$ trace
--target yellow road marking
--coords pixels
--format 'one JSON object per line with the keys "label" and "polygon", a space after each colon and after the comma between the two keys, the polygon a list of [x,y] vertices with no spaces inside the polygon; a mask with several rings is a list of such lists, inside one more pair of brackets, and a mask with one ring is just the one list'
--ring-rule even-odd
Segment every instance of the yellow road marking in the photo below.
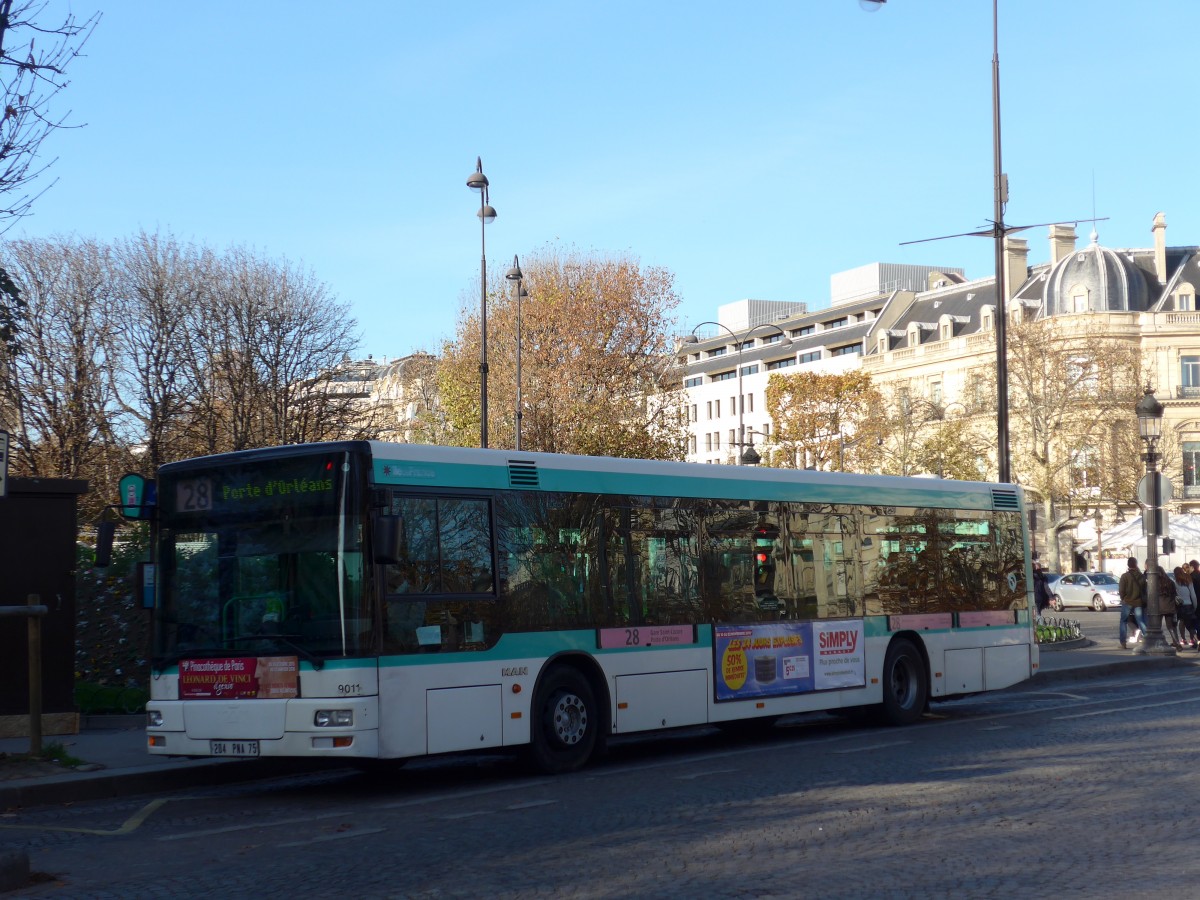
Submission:
{"label": "yellow road marking", "polygon": [[130,817],[118,829],[101,829],[81,827],[59,826],[28,824],[14,824],[0,823],[0,828],[9,829],[42,830],[100,835],[105,836],[118,836],[131,833],[141,826],[149,817],[161,807],[172,800],[186,800],[195,798],[179,797],[172,798],[160,798],[152,801]]}

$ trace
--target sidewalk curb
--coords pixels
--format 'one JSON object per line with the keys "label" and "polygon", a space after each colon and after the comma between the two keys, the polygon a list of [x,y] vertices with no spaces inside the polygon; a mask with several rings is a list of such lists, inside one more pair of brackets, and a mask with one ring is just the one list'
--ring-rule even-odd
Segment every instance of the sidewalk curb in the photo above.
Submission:
{"label": "sidewalk curb", "polygon": [[1194,667],[1200,664],[1200,659],[1193,657],[1132,657],[1095,664],[1051,670],[1040,670],[1028,680],[1008,689],[1016,691],[1034,689],[1057,682],[1075,682],[1118,674],[1136,674],[1148,671],[1156,671],[1164,669]]}
{"label": "sidewalk curb", "polygon": [[153,766],[125,769],[108,773],[65,773],[61,775],[0,785],[0,810],[118,798],[150,792],[213,786],[343,768],[347,764],[342,760],[280,758],[249,760],[191,760],[186,765],[170,766]]}

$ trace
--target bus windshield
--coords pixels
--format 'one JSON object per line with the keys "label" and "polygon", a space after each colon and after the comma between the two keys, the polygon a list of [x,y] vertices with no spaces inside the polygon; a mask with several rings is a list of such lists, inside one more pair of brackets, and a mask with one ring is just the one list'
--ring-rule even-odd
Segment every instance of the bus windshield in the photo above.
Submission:
{"label": "bus windshield", "polygon": [[372,619],[363,562],[360,470],[351,451],[329,451],[232,462],[163,470],[161,481],[162,522],[160,556],[162,571],[155,641],[157,658],[167,662],[187,656],[289,654],[315,662],[328,657],[360,654],[372,644]]}

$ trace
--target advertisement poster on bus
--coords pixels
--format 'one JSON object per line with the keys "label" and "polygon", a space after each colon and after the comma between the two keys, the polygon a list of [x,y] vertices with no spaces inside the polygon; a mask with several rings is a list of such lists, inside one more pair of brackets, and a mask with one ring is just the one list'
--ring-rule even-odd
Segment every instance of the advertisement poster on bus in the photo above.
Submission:
{"label": "advertisement poster on bus", "polygon": [[186,659],[180,661],[179,699],[288,699],[298,696],[298,657],[284,657],[229,657],[205,659]]}
{"label": "advertisement poster on bus", "polygon": [[732,700],[800,693],[813,690],[812,647],[812,622],[778,622],[752,625],[718,625],[714,627],[714,642],[717,700]]}
{"label": "advertisement poster on bus", "polygon": [[783,622],[746,625],[719,625],[714,627],[714,643],[717,701],[784,695],[866,685],[863,622],[840,620],[816,622]]}
{"label": "advertisement poster on bus", "polygon": [[862,621],[843,620],[812,622],[815,655],[814,688],[818,690],[865,686],[865,641]]}

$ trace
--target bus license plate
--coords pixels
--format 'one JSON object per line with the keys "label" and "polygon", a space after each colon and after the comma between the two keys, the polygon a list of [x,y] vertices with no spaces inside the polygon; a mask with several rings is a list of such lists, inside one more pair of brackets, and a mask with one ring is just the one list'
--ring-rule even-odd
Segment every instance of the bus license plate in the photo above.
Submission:
{"label": "bus license plate", "polygon": [[259,757],[259,742],[255,740],[235,741],[227,741],[211,740],[210,745],[210,753],[214,756]]}

